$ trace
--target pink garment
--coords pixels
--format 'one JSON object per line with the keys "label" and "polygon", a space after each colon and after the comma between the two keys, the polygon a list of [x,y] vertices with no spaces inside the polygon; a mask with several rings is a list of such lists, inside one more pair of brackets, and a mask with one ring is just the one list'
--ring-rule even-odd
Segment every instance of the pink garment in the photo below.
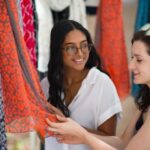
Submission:
{"label": "pink garment", "polygon": [[31,0],[20,0],[20,4],[21,8],[22,16],[23,29],[24,35],[24,39],[29,53],[31,60],[35,67],[36,67],[37,60],[36,57],[36,46],[35,33],[34,24],[33,9],[33,5]]}

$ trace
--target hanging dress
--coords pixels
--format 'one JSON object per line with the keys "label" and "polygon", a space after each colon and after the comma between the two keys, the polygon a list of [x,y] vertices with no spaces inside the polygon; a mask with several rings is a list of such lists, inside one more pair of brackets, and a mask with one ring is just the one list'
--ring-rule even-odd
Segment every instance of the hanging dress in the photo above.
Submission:
{"label": "hanging dress", "polygon": [[49,118],[52,121],[56,121],[56,117],[51,113],[54,113],[55,108],[47,102],[42,92],[39,82],[38,76],[34,66],[33,65],[30,60],[23,37],[22,32],[21,34],[18,18],[17,4],[11,0],[1,0],[0,3],[0,62],[0,70],[2,86],[2,90],[4,107],[6,130],[8,132],[16,133],[27,132],[35,130],[43,137],[53,134],[51,133],[47,133],[47,125],[45,122],[45,118]]}
{"label": "hanging dress", "polygon": [[25,42],[27,47],[27,51],[29,52],[29,57],[30,55],[31,60],[35,67],[35,69],[37,65],[36,54],[36,42],[35,35],[34,18],[34,8],[32,0],[20,0],[21,13],[22,17],[20,18],[22,18],[23,32]]}
{"label": "hanging dress", "polygon": [[95,36],[99,38],[98,41],[96,40],[97,49],[103,64],[104,70],[106,70],[110,76],[114,83],[117,89],[119,95],[121,99],[124,99],[129,93],[130,86],[129,81],[129,74],[128,67],[126,50],[123,29],[122,7],[122,3],[121,0],[114,0],[116,1],[110,0],[101,0],[98,13],[96,34],[100,34]]}

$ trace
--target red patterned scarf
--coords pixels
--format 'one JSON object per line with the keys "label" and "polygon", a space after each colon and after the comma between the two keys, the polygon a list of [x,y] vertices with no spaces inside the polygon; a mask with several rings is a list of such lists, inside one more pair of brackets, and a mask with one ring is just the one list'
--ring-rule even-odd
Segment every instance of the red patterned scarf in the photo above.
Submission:
{"label": "red patterned scarf", "polygon": [[98,51],[102,60],[103,65],[105,70],[108,72],[116,87],[119,95],[121,99],[124,99],[129,93],[129,87],[130,89],[129,80],[129,73],[128,68],[126,51],[123,30],[122,6],[122,4],[121,0],[101,0],[100,7],[98,13],[98,24],[101,26],[97,26],[99,32],[100,30],[100,37],[99,42],[97,41],[99,45],[98,47]]}
{"label": "red patterned scarf", "polygon": [[51,114],[55,108],[48,103],[43,95],[39,82],[36,70],[35,69],[30,60],[22,34],[20,30],[18,19],[18,15],[15,1],[9,0],[1,0],[0,3],[0,72],[2,80],[2,84],[4,104],[4,108],[6,128],[7,132],[15,132],[13,133],[31,131],[35,129],[44,137],[46,136],[46,130],[47,126],[44,119],[48,117],[51,121],[56,121],[56,117]]}

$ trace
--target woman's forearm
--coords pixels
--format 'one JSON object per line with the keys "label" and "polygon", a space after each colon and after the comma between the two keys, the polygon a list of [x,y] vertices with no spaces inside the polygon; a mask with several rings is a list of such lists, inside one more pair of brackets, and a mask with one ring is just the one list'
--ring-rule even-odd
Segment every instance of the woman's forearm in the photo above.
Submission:
{"label": "woman's forearm", "polygon": [[91,135],[94,135],[95,138],[99,139],[108,144],[115,148],[118,148],[116,149],[121,150],[125,148],[126,144],[126,143],[121,137],[113,136],[101,136],[93,134]]}
{"label": "woman's forearm", "polygon": [[[83,143],[88,145],[93,150],[98,150],[100,149],[109,150],[117,148],[121,150],[125,148],[129,141],[133,136],[135,126],[139,113],[131,122],[130,124],[125,131],[123,135],[124,136],[119,137],[113,136],[102,136],[90,133],[86,130],[83,128],[77,123],[71,119],[58,116],[57,117],[60,122],[55,123],[48,120],[47,121],[48,125],[49,123],[49,129],[47,130],[57,133],[56,138],[60,139],[60,142],[71,144],[79,144]],[[115,148],[113,148],[114,146]],[[110,145],[112,146],[109,146]]]}
{"label": "woman's forearm", "polygon": [[104,150],[117,150],[104,142],[100,140],[96,137],[92,135],[92,134],[87,132],[86,134],[85,132],[84,139],[84,144],[88,145],[92,150],[101,150],[99,149]]}
{"label": "woman's forearm", "polygon": [[101,131],[92,129],[85,128],[87,131],[93,134],[104,136],[111,136],[109,134],[104,131],[100,130]]}
{"label": "woman's forearm", "polygon": [[141,112],[137,110],[134,116],[131,120],[129,124],[121,137],[113,136],[102,136],[94,134],[93,134],[96,138],[100,139],[106,143],[107,143],[112,146],[116,148],[121,150],[125,148],[128,144],[129,142],[132,138],[134,136],[135,128],[136,123],[141,113]]}

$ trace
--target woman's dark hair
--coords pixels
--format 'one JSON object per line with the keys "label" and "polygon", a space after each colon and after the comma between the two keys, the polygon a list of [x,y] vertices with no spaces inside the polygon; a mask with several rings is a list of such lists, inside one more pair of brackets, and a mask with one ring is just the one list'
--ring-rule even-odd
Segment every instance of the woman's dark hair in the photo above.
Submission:
{"label": "woman's dark hair", "polygon": [[[86,36],[87,40],[88,43],[93,45],[92,40],[90,35],[88,31],[82,25],[75,21],[71,20],[63,20],[54,25],[51,32],[50,51],[50,60],[48,66],[48,80],[50,84],[49,92],[49,96],[48,101],[53,105],[58,108],[63,112],[65,116],[69,116],[69,111],[67,107],[67,106],[64,105],[62,94],[62,93],[66,92],[64,90],[63,82],[64,76],[64,67],[63,63],[62,46],[66,36],[70,31],[74,30],[78,30],[80,31]],[[89,56],[89,58],[85,66],[85,67],[89,69],[93,67],[93,66],[97,66],[98,69],[102,70],[101,65],[101,63],[99,57],[96,52],[96,49],[92,46]]]}
{"label": "woman's dark hair", "polygon": [[[148,109],[150,105],[150,88],[146,85],[140,85],[140,90],[136,98],[135,97],[135,101],[140,111],[141,110],[142,112],[146,112]],[[132,44],[136,41],[140,41],[144,43],[146,46],[147,48],[147,52],[150,56],[150,35],[147,35],[147,32],[148,30],[144,31],[139,31],[135,33],[132,40]]]}

